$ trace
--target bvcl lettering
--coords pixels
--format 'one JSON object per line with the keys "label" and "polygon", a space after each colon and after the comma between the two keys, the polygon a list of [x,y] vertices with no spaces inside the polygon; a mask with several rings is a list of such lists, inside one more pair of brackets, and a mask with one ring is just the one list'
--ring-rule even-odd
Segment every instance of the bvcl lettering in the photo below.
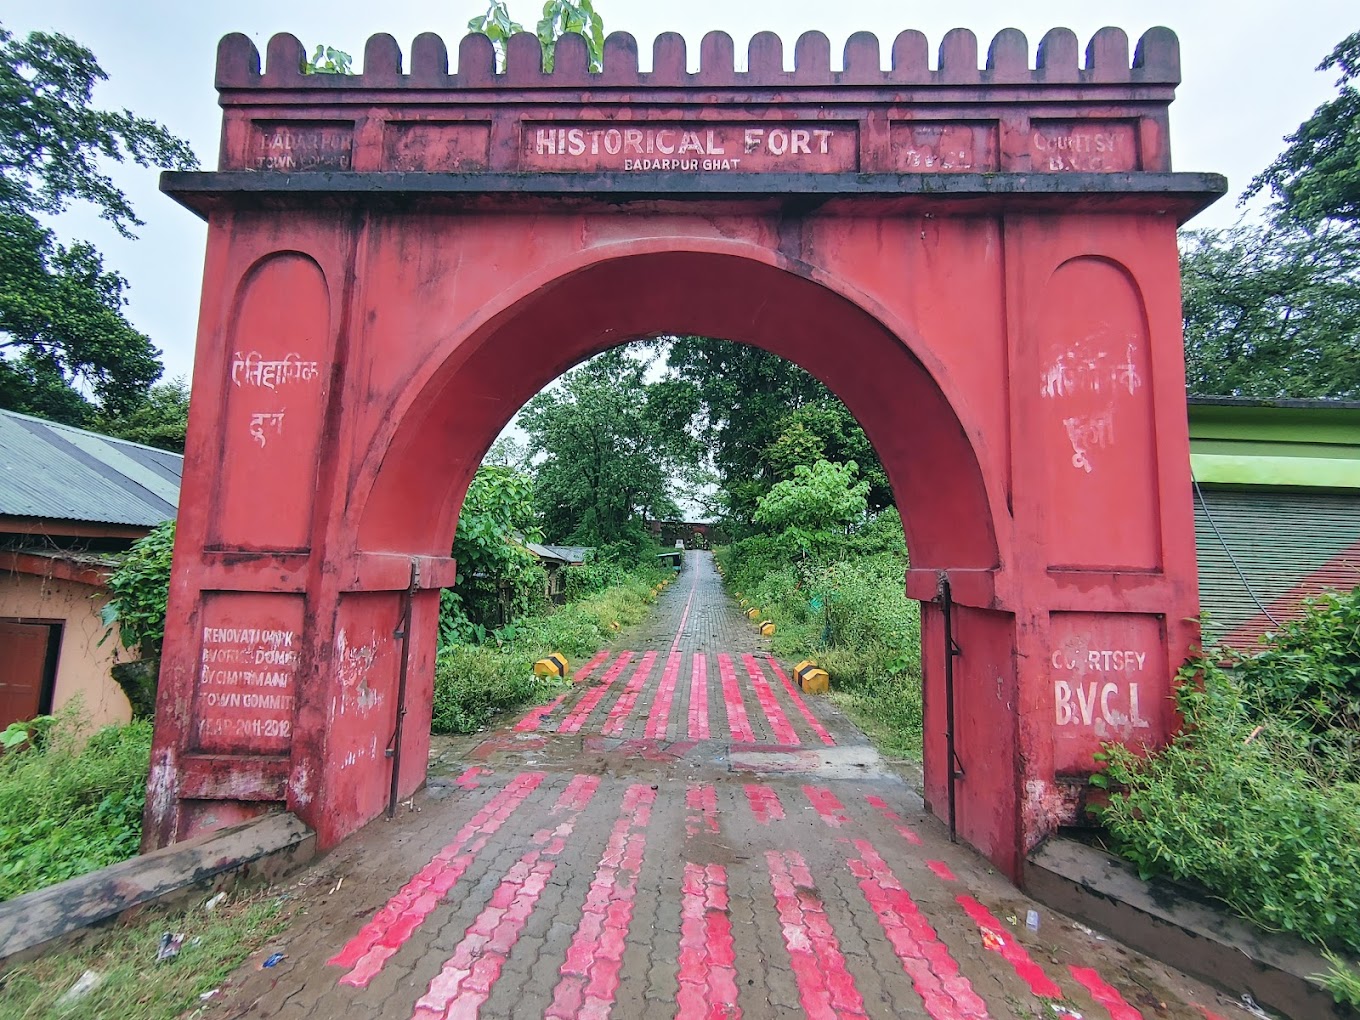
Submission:
{"label": "bvcl lettering", "polygon": [[[1117,728],[1148,728],[1151,724],[1140,715],[1139,682],[1129,681],[1125,692],[1121,683],[1107,678],[1110,673],[1136,674],[1143,671],[1148,653],[1131,649],[1093,649],[1077,652],[1059,649],[1052,652],[1051,665],[1055,671],[1077,674],[1070,679],[1054,680],[1055,720],[1058,726],[1110,727]],[[1106,674],[1106,678],[1086,679],[1088,673]]]}
{"label": "bvcl lettering", "polygon": [[1111,727],[1149,728],[1150,723],[1140,716],[1139,685],[1135,682],[1129,683],[1126,703],[1119,684],[1113,682],[1056,680],[1054,684],[1056,724],[1060,726],[1078,725],[1092,728],[1099,722]]}

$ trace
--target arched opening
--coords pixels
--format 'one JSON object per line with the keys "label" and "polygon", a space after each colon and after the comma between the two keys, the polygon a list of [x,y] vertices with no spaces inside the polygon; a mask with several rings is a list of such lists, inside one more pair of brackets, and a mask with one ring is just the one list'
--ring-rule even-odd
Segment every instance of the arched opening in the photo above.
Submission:
{"label": "arched opening", "polygon": [[[421,371],[410,379],[367,455],[351,504],[356,520],[346,552],[447,556],[465,490],[491,442],[524,402],[570,367],[601,351],[644,337],[677,333],[724,337],[761,348],[800,366],[827,385],[859,421],[882,461],[899,507],[914,574],[928,581],[911,596],[928,599],[935,594],[934,572],[951,571],[990,577],[989,590],[1006,559],[999,546],[994,507],[1005,495],[988,490],[971,433],[942,379],[916,353],[924,346],[899,334],[829,281],[815,279],[808,267],[726,250],[687,250],[672,240],[668,250],[599,256],[541,282],[488,312],[461,337],[456,329],[439,339]],[[990,604],[957,607],[953,626],[972,630],[974,655],[957,670],[955,740],[972,750],[976,768],[957,791],[959,831],[985,853],[1013,855],[1019,807],[1012,753],[1016,740],[1012,617]],[[923,609],[922,679],[926,709],[925,796],[940,815],[947,813],[949,748],[945,739],[945,622],[938,604]],[[410,725],[418,732],[428,730],[434,659],[427,655],[412,689]],[[419,329],[413,321],[387,325],[389,329]],[[433,628],[433,599],[422,624]]]}
{"label": "arched opening", "polygon": [[[565,370],[596,353],[641,337],[672,333],[720,337],[760,347],[806,369],[836,394],[861,424],[881,458],[898,501],[913,565],[921,569],[991,569],[1001,565],[992,502],[968,431],[941,384],[908,343],[862,307],[803,270],[724,252],[669,251],[602,258],[556,277],[486,318],[467,337],[448,336],[437,345],[422,376],[411,380],[385,434],[374,439],[352,508],[358,510],[355,551],[395,551],[432,555],[447,552],[464,490],[488,446],[521,405]],[[438,506],[437,515],[422,511],[422,506]]]}

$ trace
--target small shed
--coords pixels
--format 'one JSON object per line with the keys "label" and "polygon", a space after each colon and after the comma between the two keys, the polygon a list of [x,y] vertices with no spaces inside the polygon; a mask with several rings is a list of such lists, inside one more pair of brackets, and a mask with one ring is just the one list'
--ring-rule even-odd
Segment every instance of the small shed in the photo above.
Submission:
{"label": "small shed", "polygon": [[118,554],[157,525],[176,516],[183,457],[177,454],[0,409],[0,677],[0,727],[56,710],[78,695],[93,725],[125,721],[131,716],[127,699],[109,672],[119,647],[115,638],[106,640],[99,612],[107,599],[105,584]]}
{"label": "small shed", "polygon": [[567,568],[584,564],[594,550],[590,547],[555,545],[535,543],[525,543],[525,548],[535,555],[547,573],[547,594],[550,601],[561,604],[565,598],[565,577],[564,572]]}
{"label": "small shed", "polygon": [[678,542],[675,548],[664,550],[657,554],[658,564],[664,567],[668,567],[678,573],[682,569],[685,550],[683,544]]}

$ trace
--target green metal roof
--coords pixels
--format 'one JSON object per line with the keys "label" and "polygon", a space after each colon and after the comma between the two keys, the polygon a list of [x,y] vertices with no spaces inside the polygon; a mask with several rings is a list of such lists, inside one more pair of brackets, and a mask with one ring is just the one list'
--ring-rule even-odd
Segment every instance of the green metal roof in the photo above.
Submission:
{"label": "green metal roof", "polygon": [[76,521],[150,527],[176,516],[183,459],[181,455],[0,409],[0,516]]}
{"label": "green metal roof", "polygon": [[1191,464],[1195,478],[1203,484],[1342,491],[1360,489],[1360,402],[1323,400],[1256,401],[1242,398],[1192,397],[1188,409],[1191,444]]}

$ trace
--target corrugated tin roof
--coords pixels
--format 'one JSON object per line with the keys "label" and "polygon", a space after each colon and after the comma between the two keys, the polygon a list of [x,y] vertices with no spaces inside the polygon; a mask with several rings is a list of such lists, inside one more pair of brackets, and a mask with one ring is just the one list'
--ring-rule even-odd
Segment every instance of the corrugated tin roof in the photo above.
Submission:
{"label": "corrugated tin roof", "polygon": [[153,526],[176,516],[183,459],[181,455],[0,409],[0,515],[143,526]]}
{"label": "corrugated tin roof", "polygon": [[590,547],[583,547],[552,545],[536,543],[526,543],[525,547],[541,558],[557,559],[569,564],[577,564],[584,563],[589,553],[594,550]]}
{"label": "corrugated tin roof", "polygon": [[1347,590],[1360,581],[1360,574],[1347,552],[1360,543],[1360,500],[1353,494],[1309,493],[1203,488],[1203,503],[1196,499],[1195,514],[1201,609],[1208,614],[1207,635],[1249,648],[1263,630],[1274,628],[1260,608],[1263,604],[1278,621],[1298,615],[1302,597],[1333,587]]}

